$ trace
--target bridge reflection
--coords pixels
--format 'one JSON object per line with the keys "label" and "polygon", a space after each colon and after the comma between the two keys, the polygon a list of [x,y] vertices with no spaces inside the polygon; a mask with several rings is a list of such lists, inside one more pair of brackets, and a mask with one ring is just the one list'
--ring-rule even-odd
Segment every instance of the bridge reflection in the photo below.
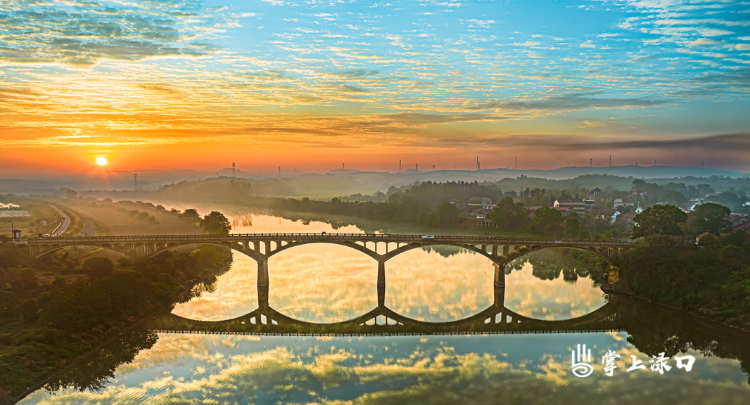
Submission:
{"label": "bridge reflection", "polygon": [[564,320],[545,320],[530,318],[519,314],[505,307],[504,302],[505,288],[495,288],[494,301],[490,307],[472,316],[459,320],[444,322],[426,322],[406,317],[388,308],[381,300],[376,308],[360,316],[343,322],[327,323],[317,323],[298,320],[285,315],[268,305],[266,300],[261,300],[261,306],[248,314],[232,319],[220,321],[205,321],[188,319],[171,313],[157,316],[150,320],[148,327],[159,332],[226,334],[308,335],[385,335],[446,334],[507,333],[548,333],[618,331],[623,329],[617,307],[612,301],[590,313],[576,318]]}

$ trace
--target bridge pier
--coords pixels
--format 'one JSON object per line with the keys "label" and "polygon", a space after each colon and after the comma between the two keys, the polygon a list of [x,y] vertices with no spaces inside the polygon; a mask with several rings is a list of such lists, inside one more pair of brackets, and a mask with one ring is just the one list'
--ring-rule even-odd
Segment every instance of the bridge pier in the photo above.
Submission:
{"label": "bridge pier", "polygon": [[257,275],[258,303],[260,308],[268,308],[269,281],[268,268],[268,257],[261,257],[257,259],[258,272]]}
{"label": "bridge pier", "polygon": [[494,301],[493,305],[497,308],[502,308],[504,307],[504,303],[505,287],[496,287],[498,286],[494,287]]}
{"label": "bridge pier", "polygon": [[385,296],[386,283],[385,272],[385,260],[381,258],[378,261],[377,289],[378,299],[378,306],[382,307],[384,306]]}
{"label": "bridge pier", "polygon": [[505,277],[504,264],[496,263],[494,263],[495,268],[494,279],[494,284],[495,288],[500,288],[504,289],[505,287]]}

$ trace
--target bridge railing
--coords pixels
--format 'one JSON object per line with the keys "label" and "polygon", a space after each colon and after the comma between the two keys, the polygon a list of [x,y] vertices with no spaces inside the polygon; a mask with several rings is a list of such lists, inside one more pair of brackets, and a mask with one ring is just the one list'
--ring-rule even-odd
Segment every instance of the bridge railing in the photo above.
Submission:
{"label": "bridge railing", "polygon": [[370,241],[416,241],[449,242],[480,244],[539,244],[548,245],[552,244],[569,245],[604,246],[633,246],[636,242],[611,241],[557,240],[494,237],[488,236],[452,236],[426,235],[348,233],[252,233],[248,234],[208,235],[142,235],[108,236],[56,237],[36,237],[28,238],[29,242],[34,244],[53,243],[78,243],[85,242],[98,243],[180,241],[259,241],[294,238],[327,240],[342,239]]}

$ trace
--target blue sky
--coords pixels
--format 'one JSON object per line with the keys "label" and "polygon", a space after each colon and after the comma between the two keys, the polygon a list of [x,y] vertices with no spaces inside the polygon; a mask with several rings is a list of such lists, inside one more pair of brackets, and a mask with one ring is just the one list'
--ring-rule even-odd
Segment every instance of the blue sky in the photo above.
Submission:
{"label": "blue sky", "polygon": [[[750,169],[741,153],[748,150],[750,71],[750,1],[711,0],[577,1],[291,1],[279,0],[238,2],[218,1],[133,0],[103,1],[6,0],[0,6],[0,136],[7,151],[70,149],[69,165],[96,153],[124,157],[123,148],[142,148],[145,153],[177,152],[176,145],[194,145],[180,154],[201,157],[194,151],[210,149],[222,159],[240,144],[278,161],[283,154],[299,161],[313,152],[312,167],[349,154],[366,166],[401,156],[445,162],[478,154],[533,154],[528,145],[542,140],[560,152],[537,160],[554,166],[571,159],[571,151],[604,153],[619,144],[623,160],[665,153],[664,141],[681,145],[665,163],[686,164],[708,154],[735,169]],[[18,155],[16,164],[30,164],[35,158]],[[582,154],[571,160],[588,161]],[[139,164],[123,157],[122,163]]]}

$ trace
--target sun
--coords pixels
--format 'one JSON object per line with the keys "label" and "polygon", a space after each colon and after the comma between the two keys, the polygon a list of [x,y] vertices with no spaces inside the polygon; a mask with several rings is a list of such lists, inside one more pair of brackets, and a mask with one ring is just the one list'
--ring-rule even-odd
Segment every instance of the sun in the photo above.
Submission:
{"label": "sun", "polygon": [[106,158],[104,157],[98,157],[96,158],[96,162],[99,166],[103,166],[107,164],[108,162]]}

